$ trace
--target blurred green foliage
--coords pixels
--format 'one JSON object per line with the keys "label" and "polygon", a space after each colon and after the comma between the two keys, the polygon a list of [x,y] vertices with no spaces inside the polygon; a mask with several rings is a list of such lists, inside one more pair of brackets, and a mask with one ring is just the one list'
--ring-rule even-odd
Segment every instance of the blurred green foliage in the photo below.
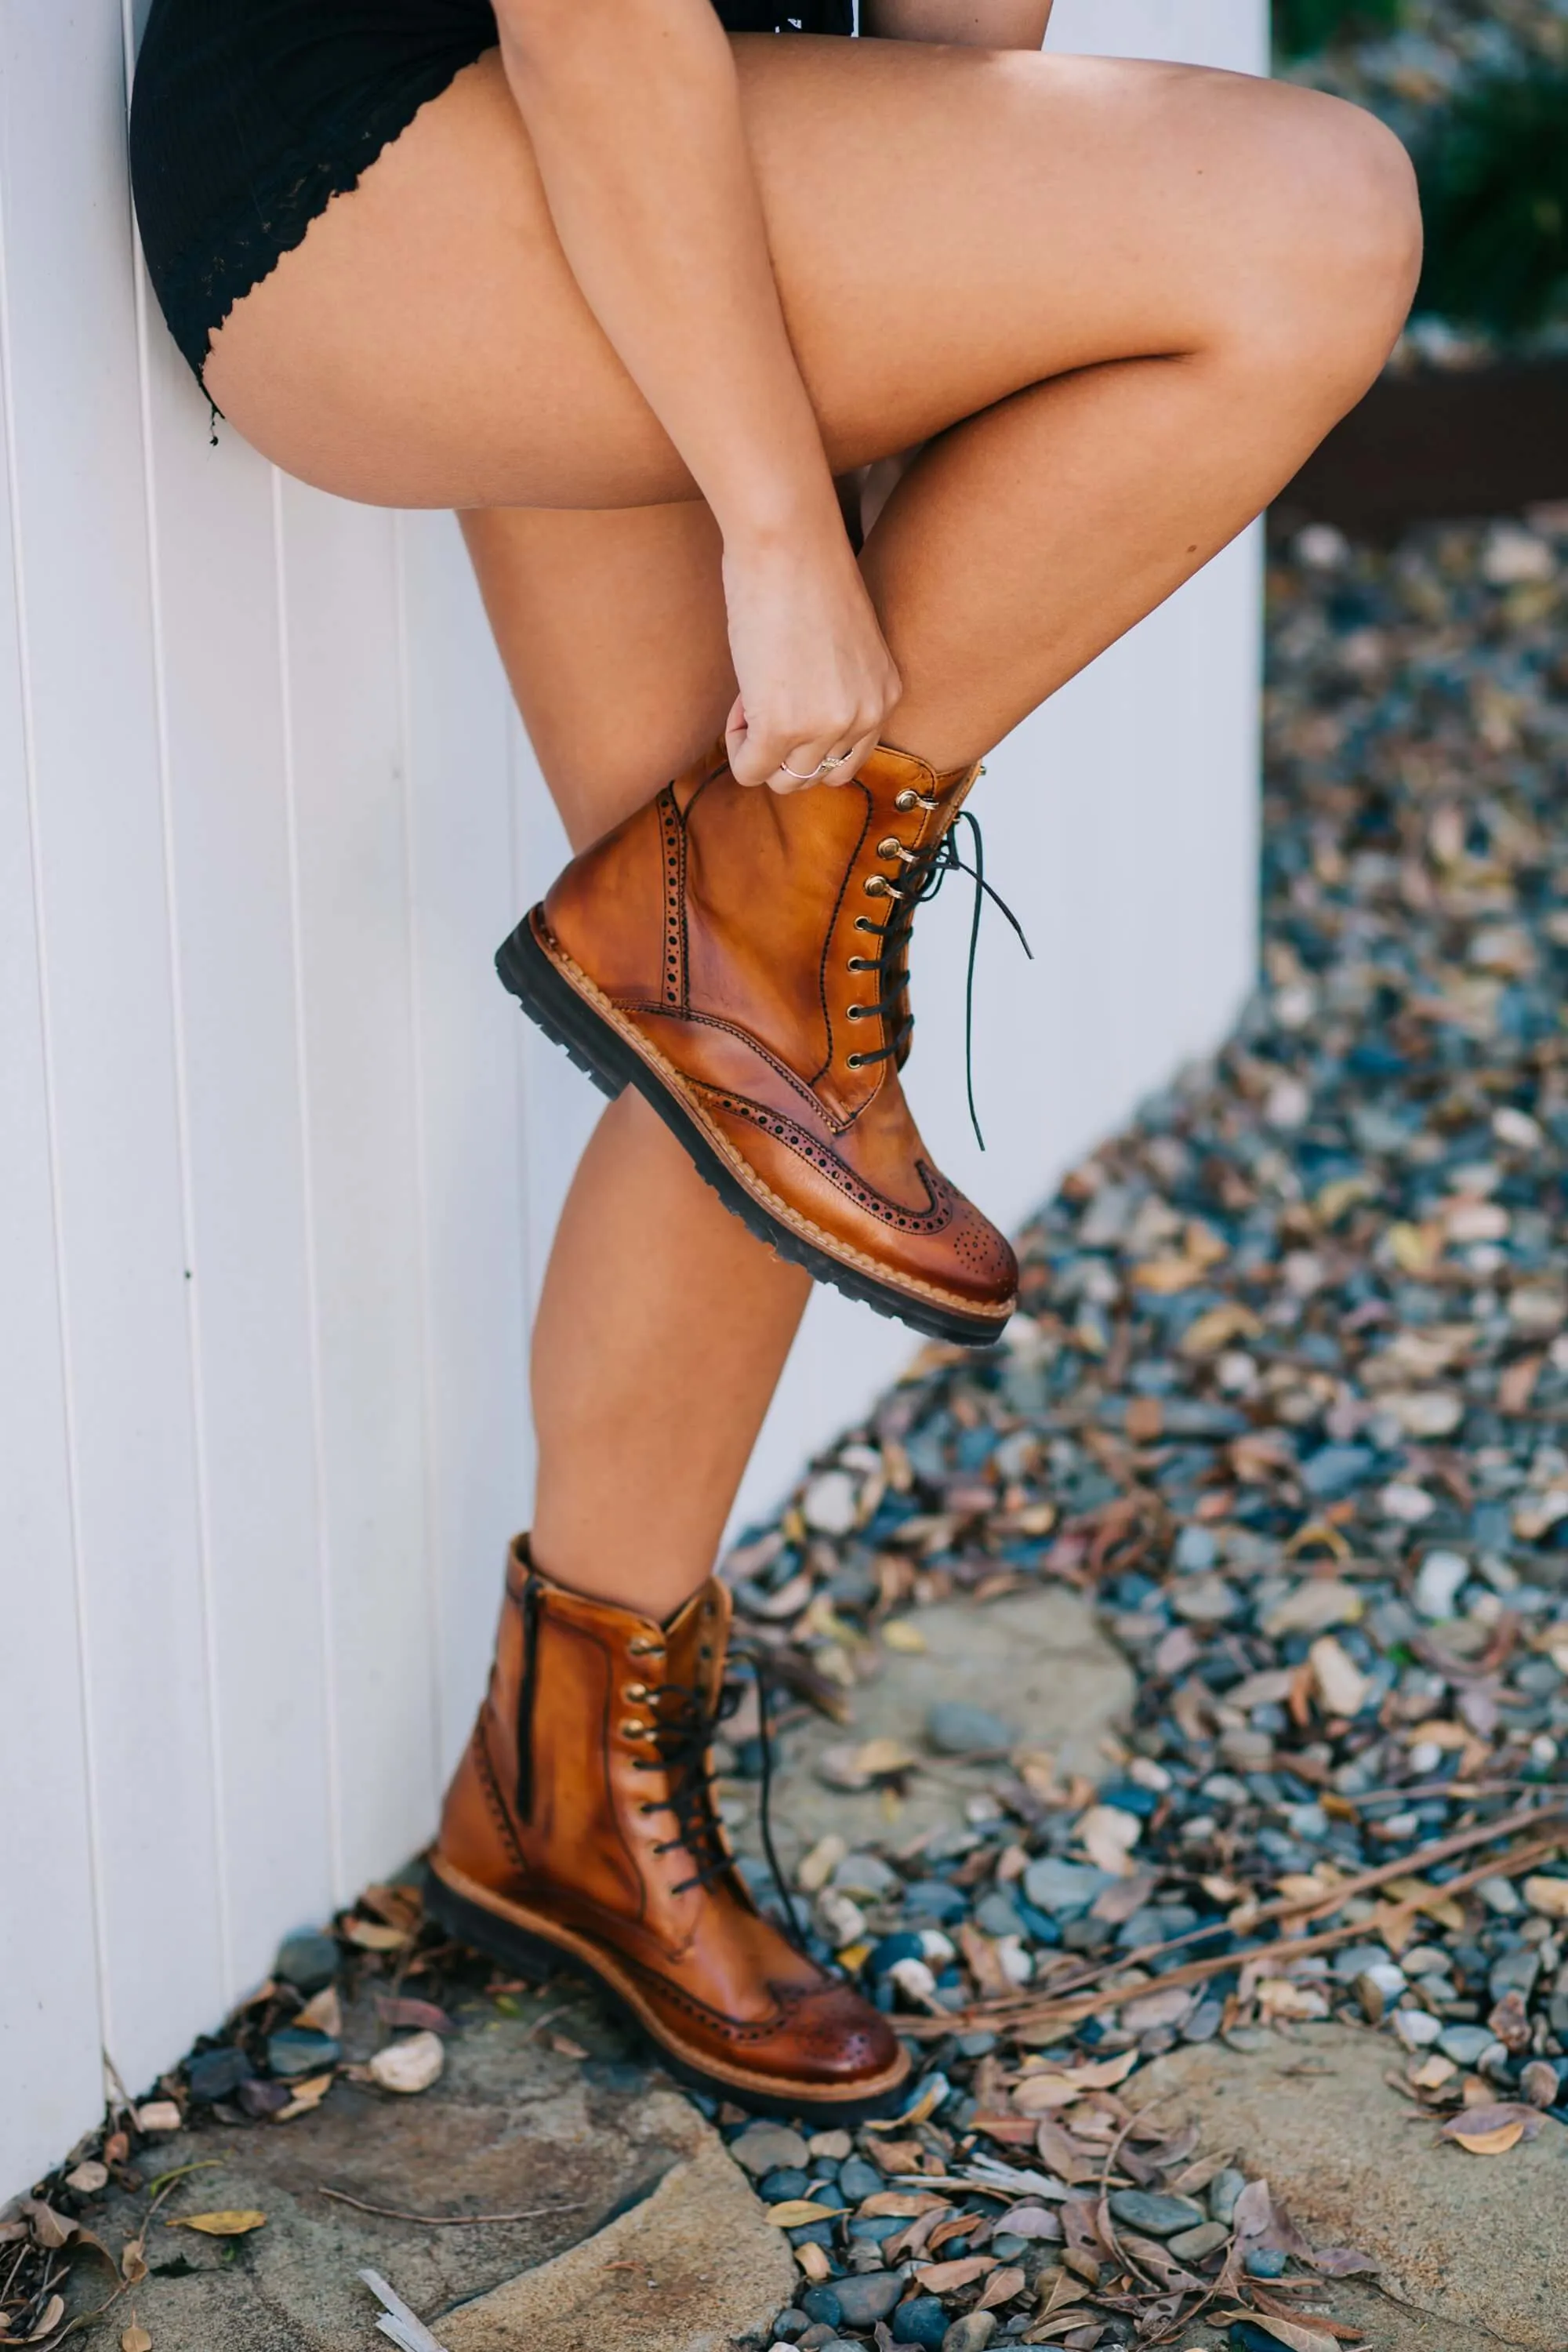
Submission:
{"label": "blurred green foliage", "polygon": [[1416,309],[1505,334],[1531,331],[1568,305],[1568,71],[1542,65],[1525,74],[1499,75],[1473,84],[1434,121],[1417,155],[1427,244]]}
{"label": "blurred green foliage", "polygon": [[1327,47],[1384,36],[1396,29],[1401,16],[1401,0],[1273,0],[1273,39],[1279,53],[1289,59],[1314,55]]}

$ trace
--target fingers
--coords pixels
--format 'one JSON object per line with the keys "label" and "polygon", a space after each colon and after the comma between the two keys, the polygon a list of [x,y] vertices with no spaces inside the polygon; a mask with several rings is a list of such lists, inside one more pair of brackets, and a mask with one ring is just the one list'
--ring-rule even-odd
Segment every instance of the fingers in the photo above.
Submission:
{"label": "fingers", "polygon": [[879,719],[781,744],[781,732],[748,724],[737,705],[726,728],[726,747],[736,781],[747,786],[763,785],[782,794],[807,789],[816,784],[844,784],[853,778],[879,740]]}

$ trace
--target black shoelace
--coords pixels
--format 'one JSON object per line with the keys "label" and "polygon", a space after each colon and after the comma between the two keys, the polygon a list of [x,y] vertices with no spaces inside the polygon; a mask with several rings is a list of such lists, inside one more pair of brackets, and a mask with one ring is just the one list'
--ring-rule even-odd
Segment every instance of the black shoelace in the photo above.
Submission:
{"label": "black shoelace", "polygon": [[[647,1737],[658,1753],[636,1759],[634,1769],[668,1774],[668,1798],[646,1801],[646,1811],[669,1811],[675,1817],[675,1834],[654,1846],[658,1854],[683,1849],[693,1858],[694,1872],[672,1889],[675,1894],[711,1885],[733,1867],[712,1801],[709,1751],[715,1734],[740,1704],[744,1685],[730,1681],[713,1707],[698,1686],[666,1683],[649,1696],[654,1719]],[[740,1661],[752,1666],[758,1692],[761,1762],[759,1828],[767,1865],[783,1909],[785,1931],[798,1942],[801,1924],[774,1847],[771,1823],[772,1745],[768,1717],[769,1695],[766,1666],[760,1654],[748,1653]]]}
{"label": "black shoelace", "polygon": [[[885,924],[862,915],[856,918],[855,929],[878,936],[883,943],[877,956],[850,959],[850,969],[876,972],[880,992],[873,1003],[852,1008],[858,1018],[876,1013],[889,1021],[898,1016],[893,1034],[880,1047],[847,1056],[854,1068],[900,1055],[915,1023],[908,1005],[909,972],[907,960],[916,908],[937,895],[949,873],[966,874],[975,883],[966,974],[965,1010],[966,1097],[972,1125],[980,1149],[985,1149],[973,1094],[973,1044],[974,976],[984,902],[988,899],[1002,912],[1031,961],[1033,952],[1015,914],[985,877],[983,837],[977,818],[963,809],[931,850],[910,858],[902,885],[886,884],[886,895],[898,903]],[[974,862],[966,865],[957,847],[957,826],[968,824]]]}

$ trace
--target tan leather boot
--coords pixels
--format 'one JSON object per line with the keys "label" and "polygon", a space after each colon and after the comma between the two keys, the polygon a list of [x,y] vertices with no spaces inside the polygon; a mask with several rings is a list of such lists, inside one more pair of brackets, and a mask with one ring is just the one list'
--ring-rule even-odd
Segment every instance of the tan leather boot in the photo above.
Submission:
{"label": "tan leather boot", "polygon": [[634,1084],[680,1140],[701,1173],[759,1237],[821,1279],[935,1338],[973,1345],[996,1339],[1016,1306],[1017,1266],[1008,1241],[930,1161],[898,1077],[910,1031],[907,958],[912,914],[976,771],[938,775],[916,758],[879,747],[852,782],[782,796],[737,785],[721,749],[574,860],[497,954],[498,971],[531,1016],[611,1096]]}
{"label": "tan leather boot", "polygon": [[709,1788],[706,1755],[717,1716],[731,1608],[727,1589],[710,1579],[668,1624],[571,1592],[538,1573],[521,1537],[512,1546],[495,1663],[473,1737],[448,1791],[430,1868],[428,1909],[458,1937],[532,1975],[572,1967],[594,1979],[654,2040],[679,2077],[763,2111],[848,2122],[896,2108],[910,2066],[886,2018],[798,1950],[758,1911],[731,1863]]}

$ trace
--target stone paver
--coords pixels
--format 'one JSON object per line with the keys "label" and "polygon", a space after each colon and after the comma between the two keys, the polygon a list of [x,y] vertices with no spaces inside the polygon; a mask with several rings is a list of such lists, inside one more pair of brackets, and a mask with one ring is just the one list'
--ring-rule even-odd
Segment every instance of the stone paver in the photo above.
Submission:
{"label": "stone paver", "polygon": [[[1244,2054],[1216,2044],[1182,2047],[1141,2070],[1127,2088],[1131,2105],[1160,2100],[1173,2126],[1192,2116],[1200,2122],[1205,2148],[1229,2150],[1248,2175],[1264,2175],[1313,2244],[1355,2245],[1380,2261],[1384,2292],[1411,2306],[1404,2340],[1414,2347],[1486,2341],[1555,2352],[1568,2346],[1568,2129],[1547,2118],[1537,2139],[1496,2158],[1476,2158],[1438,2143],[1435,2120],[1418,2113],[1384,2081],[1393,2061],[1388,2042],[1334,2023],[1304,2027],[1269,2050]],[[1356,2304],[1380,2352],[1394,2318],[1385,2300],[1348,2295],[1348,2284],[1335,2293]],[[1459,2335],[1422,2334],[1419,2318]]]}
{"label": "stone paver", "polygon": [[986,1603],[955,1601],[922,1610],[913,1621],[927,1647],[916,1654],[880,1647],[877,1676],[856,1686],[847,1727],[816,1717],[789,1736],[787,1772],[775,1802],[781,1855],[792,1856],[831,1830],[853,1846],[888,1839],[890,1818],[879,1793],[847,1793],[826,1785],[815,1768],[826,1749],[884,1737],[900,1738],[923,1756],[897,1816],[895,1838],[901,1843],[958,1817],[964,1795],[988,1787],[995,1779],[995,1762],[973,1764],[929,1750],[923,1734],[931,1706],[948,1700],[977,1706],[1013,1729],[1021,1744],[1049,1751],[1062,1770],[1102,1779],[1110,1768],[1100,1740],[1127,1718],[1134,1685],[1129,1664],[1096,1623],[1090,1605],[1070,1587],[1049,1585],[1004,1595]]}
{"label": "stone paver", "polygon": [[[712,2131],[686,2108],[688,2153],[663,2179],[654,2193],[584,2242],[510,2281],[442,2321],[438,2334],[448,2352],[729,2352],[742,2338],[765,2346],[772,2319],[790,2297],[799,2276],[783,2231],[770,2225],[744,2175]],[[665,2094],[648,2104],[677,2105]]]}

